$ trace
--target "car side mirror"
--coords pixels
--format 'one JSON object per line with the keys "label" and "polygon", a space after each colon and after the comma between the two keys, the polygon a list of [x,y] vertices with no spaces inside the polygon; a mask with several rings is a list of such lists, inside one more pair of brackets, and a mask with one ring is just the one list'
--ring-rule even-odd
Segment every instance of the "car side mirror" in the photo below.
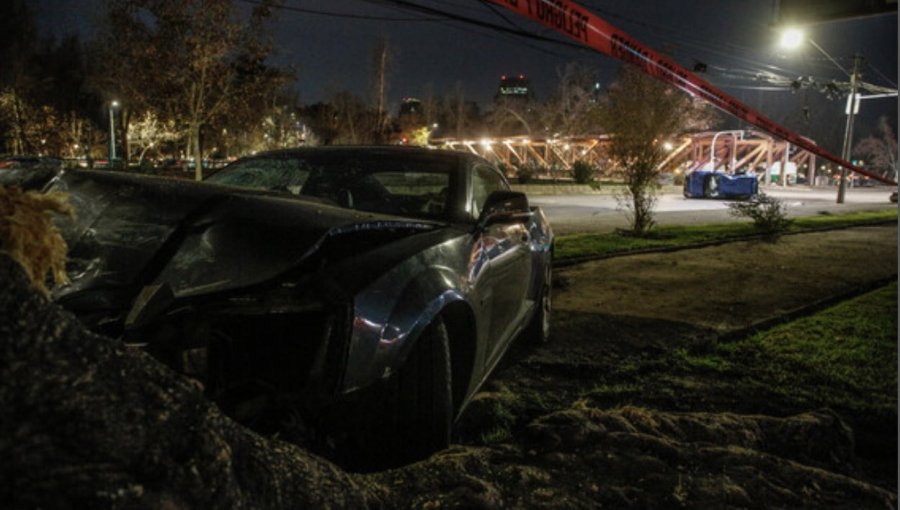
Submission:
{"label": "car side mirror", "polygon": [[511,191],[494,191],[488,197],[485,202],[477,224],[482,228],[495,224],[504,224],[523,223],[529,221],[533,214],[530,209],[527,197],[524,193]]}

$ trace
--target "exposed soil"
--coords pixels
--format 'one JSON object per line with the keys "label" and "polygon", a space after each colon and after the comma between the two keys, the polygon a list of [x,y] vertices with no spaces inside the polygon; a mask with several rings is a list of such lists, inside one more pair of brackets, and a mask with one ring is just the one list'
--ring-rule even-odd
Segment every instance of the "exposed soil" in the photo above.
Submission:
{"label": "exposed soil", "polygon": [[710,248],[669,253],[631,256],[584,264],[557,271],[567,288],[557,294],[554,305],[556,310],[676,321],[725,332],[745,327],[897,274],[897,226],[891,225],[840,230],[811,234],[785,236],[776,241],[756,241],[732,243]]}
{"label": "exposed soil", "polygon": [[295,446],[253,434],[229,420],[203,398],[200,389],[143,354],[84,331],[73,317],[28,291],[25,278],[6,257],[0,257],[0,415],[0,496],[9,508],[570,508],[896,508],[896,402],[886,415],[854,416],[845,409],[822,409],[813,395],[746,374],[724,372],[679,362],[675,352],[700,353],[755,324],[761,324],[817,302],[854,293],[897,275],[897,227],[871,227],[785,237],[776,243],[752,242],[679,252],[608,259],[558,271],[553,342],[541,347],[515,346],[505,365],[478,395],[459,423],[459,444],[420,463],[369,475],[349,474]]}

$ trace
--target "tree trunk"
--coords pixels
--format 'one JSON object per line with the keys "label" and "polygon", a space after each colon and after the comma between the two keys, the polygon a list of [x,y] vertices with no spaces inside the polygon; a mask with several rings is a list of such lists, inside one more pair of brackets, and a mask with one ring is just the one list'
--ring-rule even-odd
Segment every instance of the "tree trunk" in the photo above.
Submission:
{"label": "tree trunk", "polygon": [[14,155],[19,155],[24,154],[26,146],[26,141],[24,135],[25,130],[23,126],[24,121],[23,118],[21,104],[18,93],[13,91],[14,118],[15,132],[12,151]]}
{"label": "tree trunk", "polygon": [[202,160],[200,142],[200,125],[198,123],[191,126],[191,153],[194,159],[195,167],[195,181],[202,181],[203,177]]}
{"label": "tree trunk", "polygon": [[127,107],[122,107],[121,126],[122,132],[121,137],[125,158],[124,162],[126,169],[131,158],[131,145],[128,136],[128,128],[129,128],[131,112]]}

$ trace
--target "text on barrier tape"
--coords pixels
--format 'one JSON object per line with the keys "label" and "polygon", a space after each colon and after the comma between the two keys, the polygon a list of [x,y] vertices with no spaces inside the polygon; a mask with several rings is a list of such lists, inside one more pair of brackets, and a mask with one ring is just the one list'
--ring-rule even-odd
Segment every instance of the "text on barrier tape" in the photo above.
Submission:
{"label": "text on barrier tape", "polygon": [[639,67],[648,74],[695,96],[699,96],[715,106],[771,134],[857,173],[888,184],[896,186],[896,182],[858,167],[843,159],[830,153],[809,140],[789,130],[738,101],[669,58],[656,52],[571,0],[488,0],[494,3],[527,17],[574,39],[595,50]]}

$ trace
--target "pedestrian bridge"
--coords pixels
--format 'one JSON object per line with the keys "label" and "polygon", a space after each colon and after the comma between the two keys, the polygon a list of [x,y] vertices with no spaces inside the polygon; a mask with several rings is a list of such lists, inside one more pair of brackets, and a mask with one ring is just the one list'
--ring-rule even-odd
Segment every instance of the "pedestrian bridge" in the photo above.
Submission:
{"label": "pedestrian bridge", "polygon": [[[840,171],[839,167],[827,161],[817,167],[816,155],[756,130],[739,130],[735,131],[708,131],[681,135],[662,142],[667,155],[659,167],[661,172],[679,175],[699,168],[730,173],[753,171],[764,178],[763,183],[793,184],[802,183],[813,185],[817,180],[826,182]],[[513,168],[527,164],[538,170],[537,178],[571,178],[572,165],[579,160],[588,162],[596,168],[599,176],[613,177],[617,174],[615,162],[608,156],[609,134],[545,138],[526,136],[472,139],[439,138],[430,140],[431,145],[446,149],[467,151],[497,163],[502,163]]]}

